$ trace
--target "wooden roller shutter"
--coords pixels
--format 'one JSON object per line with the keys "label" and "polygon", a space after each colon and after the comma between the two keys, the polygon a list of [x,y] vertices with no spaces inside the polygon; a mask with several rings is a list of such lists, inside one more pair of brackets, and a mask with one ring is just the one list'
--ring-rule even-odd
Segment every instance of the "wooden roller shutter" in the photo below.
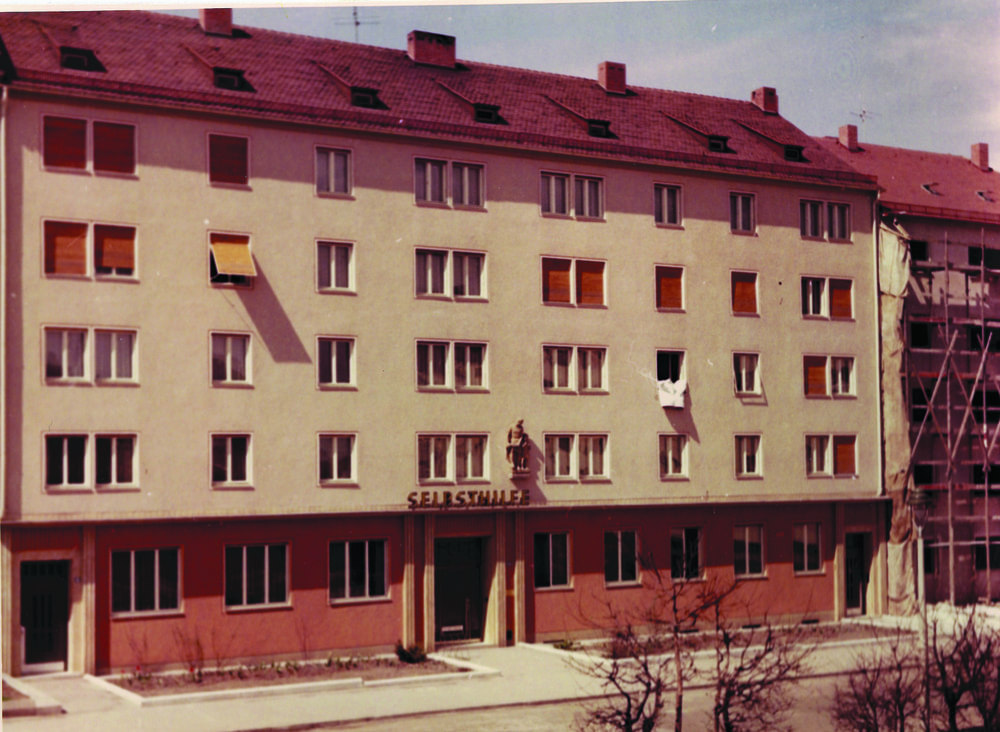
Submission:
{"label": "wooden roller shutter", "polygon": [[683,269],[679,267],[656,267],[657,289],[657,307],[667,309],[681,309],[683,305],[682,289]]}
{"label": "wooden roller shutter", "polygon": [[550,303],[570,303],[570,278],[571,260],[565,259],[543,258],[542,262],[543,276],[543,301]]}

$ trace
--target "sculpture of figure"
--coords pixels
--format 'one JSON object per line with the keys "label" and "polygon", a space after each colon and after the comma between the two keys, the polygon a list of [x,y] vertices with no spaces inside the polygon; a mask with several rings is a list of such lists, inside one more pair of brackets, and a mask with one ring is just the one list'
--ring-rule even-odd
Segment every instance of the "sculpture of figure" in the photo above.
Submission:
{"label": "sculpture of figure", "polygon": [[506,457],[511,466],[513,473],[528,472],[528,455],[530,447],[528,441],[528,435],[523,426],[523,419],[519,419],[516,423],[510,426],[507,433]]}

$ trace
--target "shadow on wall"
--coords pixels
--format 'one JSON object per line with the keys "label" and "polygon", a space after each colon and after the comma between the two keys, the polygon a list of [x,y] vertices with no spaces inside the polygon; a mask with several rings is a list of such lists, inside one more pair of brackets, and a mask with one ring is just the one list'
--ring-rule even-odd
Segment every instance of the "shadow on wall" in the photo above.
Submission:
{"label": "shadow on wall", "polygon": [[700,437],[696,426],[691,414],[691,410],[692,400],[690,383],[684,393],[684,404],[683,408],[663,407],[661,409],[672,431],[678,433],[687,435],[690,440],[696,443],[700,443]]}
{"label": "shadow on wall", "polygon": [[309,363],[312,358],[298,336],[292,324],[269,282],[265,271],[254,257],[257,274],[252,288],[237,288],[236,291],[246,311],[253,323],[263,343],[275,362],[290,362]]}

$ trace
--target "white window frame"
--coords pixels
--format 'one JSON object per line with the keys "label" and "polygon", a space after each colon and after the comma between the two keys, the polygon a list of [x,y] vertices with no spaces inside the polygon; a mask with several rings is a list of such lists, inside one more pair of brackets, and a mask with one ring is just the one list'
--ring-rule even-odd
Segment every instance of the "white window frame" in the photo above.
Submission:
{"label": "white window frame", "polygon": [[[335,605],[381,601],[390,599],[390,574],[389,541],[384,538],[354,538],[333,540],[329,542],[327,555],[328,567],[327,577],[328,585],[328,604]],[[362,544],[365,561],[364,572],[364,595],[351,595],[351,544]],[[371,594],[370,587],[373,570],[370,563],[371,555],[370,547],[371,543],[382,543],[382,582],[385,592],[380,595]],[[333,552],[333,546],[343,544],[344,563],[343,572],[344,579],[343,596],[334,597],[332,556]]]}
{"label": "white window frame", "polygon": [[[139,138],[139,129],[137,123],[111,119],[83,117],[60,114],[42,114],[40,119],[39,136],[40,145],[39,156],[39,163],[42,170],[52,172],[88,173],[97,176],[109,176],[123,178],[137,178],[139,163],[138,156]],[[85,123],[85,134],[84,167],[80,168],[50,165],[45,163],[44,154],[44,134],[46,117],[77,120]],[[96,154],[96,147],[94,137],[94,124],[109,124],[132,127],[133,133],[132,138],[134,170],[129,173],[96,169],[94,161]]]}
{"label": "white window frame", "polygon": [[[654,264],[654,301],[657,312],[672,313],[682,313],[686,311],[687,300],[686,299],[686,287],[687,283],[686,270],[686,266],[682,265],[658,264]],[[673,270],[680,271],[681,275],[680,279],[681,285],[681,303],[679,307],[673,307],[661,305],[659,285],[661,270]]]}
{"label": "white window frame", "polygon": [[[661,183],[654,183],[654,221],[658,227],[673,228],[682,228],[683,224],[682,203],[682,188],[679,184]],[[672,192],[674,197],[674,220],[670,220],[670,196]]]}
{"label": "white window frame", "polygon": [[[92,436],[87,433],[65,431],[67,432],[53,432],[44,434],[42,444],[42,464],[43,468],[42,472],[43,484],[46,490],[66,490],[70,491],[79,490],[90,490],[92,486],[92,458],[91,454]],[[71,438],[82,438],[84,442],[82,453],[82,481],[77,483],[68,482],[70,471],[70,458],[67,441]],[[58,483],[48,483],[49,447],[50,439],[59,439],[62,481]]]}
{"label": "white window frame", "polygon": [[[112,617],[122,617],[171,614],[183,614],[183,555],[180,547],[150,547],[134,549],[110,549],[109,558],[111,567],[108,575],[111,579],[109,605]],[[136,610],[136,569],[135,553],[150,551],[154,552],[153,574],[154,609]],[[177,607],[169,608],[160,607],[161,601],[161,581],[160,564],[161,552],[176,551],[177,573],[176,589]],[[129,589],[130,601],[128,610],[114,610],[114,554],[129,554]]]}
{"label": "white window frame", "polygon": [[[459,301],[487,301],[487,258],[485,252],[472,250],[448,249],[429,247],[417,247],[414,252],[414,297],[421,299],[439,299]],[[467,294],[471,289],[468,262],[473,257],[479,259],[479,280],[478,284],[479,294]],[[431,265],[435,258],[443,258],[444,263],[441,278],[441,292],[432,289],[434,269]],[[424,286],[423,292],[420,286],[420,257],[424,258],[423,276]],[[464,291],[457,294],[456,290],[459,283]],[[456,273],[459,268],[462,273],[460,277],[456,277]],[[457,261],[460,258],[462,262],[460,267]]]}
{"label": "white window frame", "polygon": [[[214,387],[231,386],[252,386],[251,365],[251,353],[252,339],[250,333],[212,331],[210,335],[209,353],[210,361],[209,370],[211,383]],[[239,379],[233,377],[234,363],[233,345],[234,341],[243,341],[244,345],[243,369],[245,378]],[[217,380],[215,372],[216,343],[223,343],[223,378]]]}
{"label": "white window frame", "polygon": [[[591,175],[581,175],[573,174],[573,207],[574,215],[577,220],[603,220],[605,215],[604,192],[604,178]],[[594,211],[595,205],[593,189],[596,188],[596,214]]]}
{"label": "white window frame", "polygon": [[735,466],[736,477],[740,479],[751,478],[759,478],[763,476],[762,455],[762,436],[758,434],[739,434],[734,436],[736,461]]}
{"label": "white window frame", "polygon": [[[353,176],[352,153],[351,149],[338,148],[325,145],[315,145],[314,150],[314,157],[315,173],[314,178],[316,195],[321,197],[340,198],[351,198],[353,191]],[[338,190],[336,178],[337,162],[338,158],[344,160],[344,173],[343,190]],[[326,189],[321,188],[321,172],[324,161],[326,165],[326,178],[328,186]]]}
{"label": "white window frame", "polygon": [[[225,544],[223,551],[224,555],[223,588],[223,603],[226,611],[239,610],[251,610],[272,607],[288,607],[291,603],[290,542],[259,542],[239,544]],[[248,574],[247,549],[254,546],[260,546],[264,547],[263,586],[264,601],[259,603],[251,603],[247,602]],[[228,572],[226,551],[231,548],[240,548],[242,552],[241,603],[228,604],[227,600],[228,590],[226,583],[228,579]],[[270,601],[270,575],[271,549],[275,546],[284,546],[284,600],[278,602]]]}
{"label": "white window frame", "polygon": [[[802,297],[802,317],[808,319],[828,319],[828,278],[815,276],[802,276],[800,290]],[[814,311],[818,303],[818,313]],[[815,290],[818,285],[818,296]]]}
{"label": "white window frame", "polygon": [[[828,361],[829,379],[828,383],[830,396],[834,398],[846,398],[856,396],[855,371],[855,360],[854,356],[830,355]],[[843,382],[846,371],[846,386]]]}
{"label": "white window frame", "polygon": [[[317,293],[355,293],[354,258],[354,244],[350,242],[324,239],[316,239],[316,262],[317,272],[316,281]],[[336,285],[341,268],[337,263],[337,253],[341,250],[346,250],[346,264],[342,265],[346,268],[346,285]],[[324,269],[322,250],[327,250],[327,265]],[[329,282],[328,286],[323,284],[324,280]]]}
{"label": "white window frame", "polygon": [[[134,488],[138,486],[139,444],[138,435],[134,433],[96,433],[93,438],[94,450],[94,478],[95,486],[99,489],[109,489]],[[119,463],[118,456],[120,442],[127,439],[131,444],[131,480],[118,480],[118,469]],[[111,448],[109,471],[112,479],[105,483],[100,482],[99,478],[101,470],[99,444],[100,440],[111,440]]]}
{"label": "white window frame", "polygon": [[[59,384],[88,383],[90,379],[89,360],[90,347],[89,329],[84,327],[62,326],[44,326],[42,342],[43,352],[42,360],[43,378],[46,383]],[[71,364],[70,335],[82,335],[82,345],[79,356],[79,368],[81,372],[79,375],[68,375]],[[59,338],[59,375],[49,375],[49,342],[50,336]]]}
{"label": "white window frame", "polygon": [[[544,482],[574,482],[577,478],[577,435],[573,433],[547,433],[543,435],[544,455]],[[565,454],[566,458],[565,465],[558,459],[561,454]],[[566,450],[561,449],[562,444],[566,444]],[[552,458],[550,471],[550,454]]]}
{"label": "white window frame", "polygon": [[[733,191],[729,193],[731,233],[745,235],[755,235],[757,230],[756,195],[748,192]],[[743,202],[749,198],[749,220],[746,220],[747,216],[744,210]]]}
{"label": "white window frame", "polygon": [[[485,433],[456,433],[451,442],[456,455],[453,461],[455,468],[455,483],[479,483],[488,482],[490,474],[489,459],[489,435]],[[481,472],[477,475],[470,469],[474,467],[473,457],[474,453],[469,448],[473,441],[481,441],[482,445],[481,452]]]}
{"label": "white window frame", "polygon": [[[317,367],[316,376],[317,387],[321,390],[350,390],[356,388],[356,340],[353,336],[330,335],[323,335],[316,338],[317,357],[316,362]],[[338,380],[338,343],[348,343],[348,373],[349,377],[347,381]],[[321,355],[324,342],[330,344],[329,365],[331,381],[322,381],[323,359]]]}
{"label": "white window frame", "polygon": [[[317,435],[317,483],[322,486],[337,485],[357,485],[359,481],[357,473],[357,434],[352,432],[322,432]],[[339,466],[340,452],[340,441],[345,438],[349,440],[348,457],[350,475],[346,477],[334,476]],[[333,477],[323,478],[323,447],[324,441],[330,441],[330,472]]]}
{"label": "white window frame", "polygon": [[[745,525],[735,525],[733,534],[734,546],[737,541],[743,541],[743,552],[745,560],[742,569],[736,567],[734,555],[734,573],[737,578],[749,578],[766,576],[766,549],[764,528],[762,524],[749,524]],[[759,531],[760,557],[760,571],[753,571],[751,564],[751,557],[750,546],[752,542],[751,530]],[[740,532],[743,536],[739,537]]]}
{"label": "white window frame", "polygon": [[[843,202],[830,201],[826,203],[826,215],[827,221],[826,234],[829,241],[834,242],[850,242],[852,230],[851,212],[851,205]],[[839,211],[844,211],[844,227],[842,231],[839,223],[840,217],[835,214]]]}
{"label": "white window frame", "polygon": [[[756,352],[733,352],[734,377],[733,382],[735,396],[756,396],[762,393],[760,366],[760,354]],[[747,388],[748,380],[752,382],[752,388]]]}
{"label": "white window frame", "polygon": [[[133,384],[138,382],[137,366],[138,332],[127,328],[94,328],[94,352],[95,356],[94,373],[94,379],[96,384]],[[131,336],[130,368],[131,376],[120,376],[118,372],[120,338],[125,335]],[[99,367],[102,349],[101,344],[102,336],[107,336],[110,346],[109,361],[112,374],[108,376],[101,376]]]}
{"label": "white window frame", "polygon": [[825,205],[822,200],[808,199],[800,199],[800,235],[802,239],[817,240],[824,240],[824,217]]}
{"label": "white window frame", "polygon": [[[759,317],[761,313],[760,272],[751,270],[731,270],[730,275],[730,303],[731,314],[736,317]],[[735,290],[734,286],[735,282],[734,275],[753,275],[755,307],[755,311],[737,311],[735,308]]]}
{"label": "white window frame", "polygon": [[[551,171],[541,171],[540,176],[540,209],[543,216],[563,217],[568,218],[572,209],[572,182],[570,174]],[[558,211],[555,205],[556,201],[556,181],[562,181],[563,189],[563,208]]]}
{"label": "white window frame", "polygon": [[[540,262],[542,281],[541,301],[543,305],[560,307],[604,308],[608,306],[607,260],[558,256],[554,255],[542,255]],[[545,269],[544,260],[566,261],[570,262],[569,279],[570,298],[568,302],[563,302],[545,299]],[[582,262],[587,263],[598,263],[602,265],[602,303],[582,303],[577,280],[577,265]]]}
{"label": "white window frame", "polygon": [[[833,433],[830,438],[832,454],[831,470],[835,478],[855,478],[858,474],[858,443],[857,434],[853,433]],[[838,471],[836,462],[837,460],[837,453],[836,444],[838,439],[850,439],[853,450],[853,472],[847,473]]]}
{"label": "white window frame", "polygon": [[[450,167],[451,182],[449,188],[452,206],[457,209],[462,208],[479,210],[485,208],[485,166],[481,163],[474,163],[462,161],[450,161]],[[469,170],[478,170],[478,185],[474,186],[469,179]],[[477,188],[478,203],[470,202],[472,189]],[[455,195],[459,181],[461,185],[461,197]]]}
{"label": "white window frame", "polygon": [[[570,532],[566,531],[536,531],[533,537],[546,536],[547,555],[544,559],[547,566],[548,584],[537,584],[537,576],[534,571],[532,579],[534,589],[544,591],[565,589],[573,587],[572,562],[572,548]],[[554,579],[556,563],[553,548],[553,537],[564,537],[565,543],[565,564],[564,568],[566,579],[565,583],[556,583]],[[533,539],[533,569],[539,561],[535,539]]]}
{"label": "white window frame", "polygon": [[[704,533],[700,527],[675,527],[670,530],[669,545],[670,574],[672,582],[687,582],[700,580],[704,577],[703,538]],[[697,532],[694,541],[696,549],[696,555],[697,565],[692,573],[687,561],[688,555],[688,548],[691,543],[689,532]],[[683,571],[680,576],[674,573],[674,542],[676,538],[680,538],[681,548],[681,560]]]}
{"label": "white window frame", "polygon": [[[657,381],[669,380],[674,382],[687,380],[686,365],[687,362],[685,350],[670,348],[657,348],[654,363],[654,373]],[[679,373],[671,375],[675,378],[665,379],[661,377],[659,370],[659,357],[660,353],[678,356],[678,369]]]}
{"label": "white window frame", "polygon": [[[452,343],[448,341],[419,339],[415,343],[415,378],[416,386],[419,391],[449,391],[453,389],[452,369]],[[422,385],[420,375],[422,370],[426,373],[427,383]],[[434,378],[435,373],[439,373],[443,380],[441,383],[435,383]],[[420,358],[423,351],[425,358]]]}
{"label": "white window frame", "polygon": [[[542,344],[542,388],[544,393],[587,394],[606,394],[609,390],[607,384],[608,362],[608,350],[606,346],[558,344]],[[569,352],[566,367],[566,385],[560,385],[556,379],[558,372],[556,356],[557,352]],[[597,387],[590,386],[595,371],[590,364],[590,353],[598,352],[602,354],[599,375],[601,386]],[[546,386],[546,375],[551,375],[552,386]],[[584,378],[584,361],[588,362],[585,369],[588,377]]]}
{"label": "white window frame", "polygon": [[[209,464],[210,484],[214,487],[247,487],[253,485],[253,442],[252,433],[246,432],[212,432],[210,436]],[[245,479],[233,479],[234,467],[233,438],[241,438],[246,440],[246,449],[243,470],[245,474]],[[216,440],[225,440],[226,453],[225,478],[218,480],[214,480],[214,457]]]}
{"label": "white window frame", "polygon": [[[796,523],[793,528],[793,570],[796,575],[823,574],[822,541],[822,527],[820,522],[806,522],[804,523]],[[802,568],[795,566],[796,559],[795,542],[802,545]],[[815,547],[816,566],[810,566],[810,547]]]}
{"label": "white window frame", "polygon": [[[419,205],[429,205],[448,206],[448,160],[422,157],[415,157],[413,165],[414,175],[414,182],[413,189],[415,202]],[[433,171],[439,171],[441,189],[439,198],[434,196]],[[423,168],[423,178],[422,185],[417,172],[419,168]]]}
{"label": "white window frame", "polygon": [[[416,437],[416,484],[441,484],[454,483],[454,436],[450,433],[418,433]],[[426,444],[428,469],[428,476],[420,476],[420,468],[422,444]],[[435,446],[439,440],[446,440],[443,458],[444,464],[439,466]]]}
{"label": "white window frame", "polygon": [[[687,434],[681,433],[659,433],[658,438],[659,476],[661,481],[680,480],[689,478],[688,447],[690,441]],[[674,466],[675,461],[679,463],[678,471],[669,470],[664,472],[664,465]]]}
{"label": "white window frame", "polygon": [[578,454],[577,467],[580,482],[605,482],[610,480],[610,458],[609,435],[605,433],[581,433],[577,436]]}
{"label": "white window frame", "polygon": [[[453,341],[451,351],[454,364],[454,385],[456,391],[465,392],[483,392],[489,390],[488,354],[489,350],[487,342],[469,341]],[[481,383],[477,384],[469,383],[473,372],[473,361],[471,355],[475,349],[479,349],[481,355],[480,359]],[[464,369],[464,379],[460,372]]]}
{"label": "white window frame", "polygon": [[[617,562],[616,573],[617,579],[609,579],[607,575],[607,566],[603,569],[605,587],[622,586],[632,586],[641,584],[641,568],[639,560],[640,551],[638,531],[631,529],[622,529],[620,530],[604,531],[604,537],[610,534],[615,535],[617,540]],[[633,536],[634,554],[634,579],[623,579],[624,559],[622,548],[622,535],[629,532]],[[602,540],[602,560],[604,551],[604,544]]]}
{"label": "white window frame", "polygon": [[806,477],[828,477],[832,476],[831,440],[829,434],[809,434],[805,436],[806,459]]}

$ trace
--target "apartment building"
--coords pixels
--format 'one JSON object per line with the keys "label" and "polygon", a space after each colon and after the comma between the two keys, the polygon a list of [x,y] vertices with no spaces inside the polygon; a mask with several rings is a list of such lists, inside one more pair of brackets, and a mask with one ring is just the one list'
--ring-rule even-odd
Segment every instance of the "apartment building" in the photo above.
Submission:
{"label": "apartment building", "polygon": [[887,508],[882,486],[873,181],[779,116],[776,90],[762,86],[740,101],[628,85],[625,64],[604,61],[593,79],[459,61],[454,37],[415,30],[398,51],[235,26],[230,11],[212,10],[195,20],[138,11],[2,14],[3,316],[3,663],[17,673],[56,668],[95,671],[179,664],[195,644],[231,660],[475,641],[498,645],[595,634],[613,608],[645,602],[659,581],[737,580],[749,614],[816,620],[884,611]]}
{"label": "apartment building", "polygon": [[[877,233],[883,277],[882,295],[887,489],[896,504],[891,545],[902,544],[909,538],[909,517],[900,499],[913,486],[929,492],[932,502],[925,534],[925,578],[928,600],[963,604],[1000,599],[1000,501],[995,488],[1000,479],[996,448],[1000,415],[1000,297],[1000,175],[990,167],[988,145],[972,144],[969,158],[862,143],[855,125],[841,127],[838,138],[823,138],[817,141],[861,172],[876,176],[881,187]],[[890,587],[913,587],[906,550],[890,563]]]}

